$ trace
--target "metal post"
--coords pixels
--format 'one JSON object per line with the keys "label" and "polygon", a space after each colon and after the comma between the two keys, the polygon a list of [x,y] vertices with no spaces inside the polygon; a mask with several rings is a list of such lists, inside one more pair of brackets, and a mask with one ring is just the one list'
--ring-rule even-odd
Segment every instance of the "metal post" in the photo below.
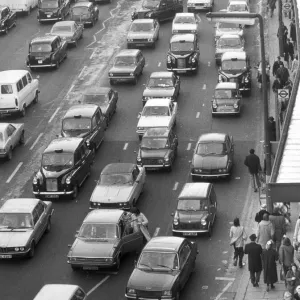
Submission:
{"label": "metal post", "polygon": [[279,38],[279,46],[280,56],[282,57],[284,56],[283,41],[283,27],[281,25],[283,21],[282,20],[282,0],[278,0],[278,15],[279,25],[279,29],[278,34],[279,32],[278,40]]}
{"label": "metal post", "polygon": [[280,139],[280,118],[279,114],[280,112],[278,100],[278,96],[276,92],[275,94],[275,114],[276,130],[276,141],[279,141]]}

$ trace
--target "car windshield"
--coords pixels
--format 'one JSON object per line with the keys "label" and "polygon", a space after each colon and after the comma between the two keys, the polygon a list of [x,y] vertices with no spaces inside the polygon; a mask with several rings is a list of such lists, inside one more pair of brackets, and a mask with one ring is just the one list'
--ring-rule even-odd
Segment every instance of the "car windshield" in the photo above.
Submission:
{"label": "car windshield", "polygon": [[177,270],[179,269],[178,257],[177,253],[171,252],[161,252],[147,251],[143,251],[141,255],[137,266],[139,269],[156,270],[168,271]]}
{"label": "car windshield", "polygon": [[73,153],[58,153],[54,152],[52,153],[44,153],[42,159],[42,166],[45,170],[50,171],[59,172],[65,169],[68,169],[74,165],[74,157]]}
{"label": "car windshield", "polygon": [[40,8],[45,9],[51,8],[49,9],[57,8],[59,7],[58,2],[57,0],[49,1],[49,0],[47,1],[43,0],[40,5]]}
{"label": "car windshield", "polygon": [[208,208],[208,201],[205,199],[181,199],[178,201],[177,210],[184,211],[206,211]]}
{"label": "car windshield", "polygon": [[1,85],[1,94],[13,94],[13,90],[12,85]]}
{"label": "car windshield", "polygon": [[130,31],[135,32],[143,32],[154,31],[153,23],[133,23],[130,29]]}
{"label": "car windshield", "polygon": [[183,41],[185,42],[175,42],[171,43],[171,52],[189,52],[194,51],[194,44],[193,42],[189,42]]}
{"label": "car windshield", "polygon": [[227,23],[219,23],[219,28],[226,29],[233,29],[231,30],[239,29],[240,27],[240,25],[239,24]]}
{"label": "car windshield", "polygon": [[141,145],[141,149],[164,149],[169,148],[168,138],[152,138],[144,137],[142,140]]}
{"label": "car windshield", "polygon": [[109,102],[109,98],[108,94],[91,94],[87,95],[87,94],[83,96],[83,101],[86,103],[91,103],[96,104],[100,106],[106,106]]}
{"label": "car windshield", "polygon": [[215,90],[215,97],[216,99],[233,98],[237,96],[237,92],[236,90],[226,89],[217,89],[219,90]]}
{"label": "car windshield", "polygon": [[228,10],[231,12],[237,12],[248,11],[247,6],[243,4],[232,4],[230,5]]}
{"label": "car windshield", "polygon": [[29,213],[0,213],[0,231],[2,231],[8,229],[16,229],[29,228],[33,228],[33,224],[32,215]]}
{"label": "car windshield", "polygon": [[91,128],[91,119],[87,118],[66,118],[65,120],[64,118],[62,125],[62,129],[65,131],[76,131],[85,132],[89,132]]}
{"label": "car windshield", "polygon": [[118,233],[117,226],[116,224],[102,223],[84,223],[81,227],[79,231],[78,237],[80,238],[92,240],[95,239],[115,239],[119,237]]}
{"label": "car windshield", "polygon": [[245,60],[225,60],[223,61],[222,62],[222,70],[225,71],[239,71],[243,72],[247,69],[246,62]]}
{"label": "car windshield", "polygon": [[135,65],[135,57],[131,56],[118,56],[120,57],[116,57],[115,62],[115,66],[128,66]]}
{"label": "car windshield", "polygon": [[80,15],[89,14],[89,8],[84,6],[76,6],[78,7],[73,7],[72,12],[72,14],[76,15]]}
{"label": "car windshield", "polygon": [[52,49],[51,44],[47,43],[35,43],[30,46],[30,52],[37,53],[35,52],[41,53],[39,52],[43,52],[47,53],[52,51]]}
{"label": "car windshield", "polygon": [[208,155],[223,155],[227,153],[226,150],[226,146],[224,143],[216,142],[209,142],[207,143],[199,143],[197,147],[196,154],[203,155],[203,156]]}
{"label": "car windshield", "polygon": [[144,0],[143,4],[142,5],[143,8],[147,8],[151,9],[154,8],[158,8],[160,4],[160,0]]}
{"label": "car windshield", "polygon": [[168,87],[172,87],[174,86],[173,81],[171,78],[150,78],[147,85],[148,88],[159,88],[164,87],[162,88]]}
{"label": "car windshield", "polygon": [[175,18],[174,23],[192,24],[195,24],[196,22],[195,18],[191,16],[179,16]]}
{"label": "car windshield", "polygon": [[145,106],[142,113],[142,116],[146,117],[149,116],[170,116],[169,109],[168,107],[164,106]]}
{"label": "car windshield", "polygon": [[220,38],[217,43],[217,48],[240,48],[242,47],[242,43],[240,39],[238,38]]}
{"label": "car windshield", "polygon": [[132,173],[123,173],[121,174],[113,174],[103,175],[105,174],[100,175],[100,185],[132,185],[133,183]]}
{"label": "car windshield", "polygon": [[72,31],[72,26],[54,26],[52,30],[52,33],[69,32],[70,34]]}

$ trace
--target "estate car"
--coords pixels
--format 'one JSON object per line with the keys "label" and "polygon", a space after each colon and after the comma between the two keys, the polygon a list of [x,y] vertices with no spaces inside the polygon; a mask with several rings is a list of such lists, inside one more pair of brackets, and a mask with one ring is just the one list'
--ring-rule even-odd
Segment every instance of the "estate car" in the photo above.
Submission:
{"label": "estate car", "polygon": [[81,2],[75,3],[75,5],[71,8],[70,17],[71,20],[85,25],[89,25],[94,26],[97,21],[98,21],[99,17],[99,10],[97,6],[93,3],[86,0],[85,2]]}
{"label": "estate car", "polygon": [[187,11],[190,12],[196,12],[206,10],[211,11],[213,10],[214,0],[188,0],[187,3]]}
{"label": "estate car", "polygon": [[215,36],[215,41],[216,41],[224,34],[231,34],[238,35],[241,37],[243,37],[244,33],[243,26],[239,24],[231,23],[226,23],[220,22],[216,24],[215,29],[216,27]]}
{"label": "estate car", "polygon": [[0,32],[7,34],[8,34],[8,30],[16,26],[16,12],[11,11],[11,9],[7,6],[1,6],[0,4]]}
{"label": "estate car", "polygon": [[184,12],[186,13],[177,13],[173,21],[172,28],[172,34],[185,34],[189,33],[196,34],[198,33],[199,25],[200,21],[201,21],[199,16],[193,13],[188,13]]}
{"label": "estate car", "polygon": [[250,13],[250,9],[249,6],[248,1],[244,0],[238,0],[240,1],[234,0],[236,1],[229,1],[228,8],[227,6],[227,11],[233,13]]}
{"label": "estate car", "polygon": [[44,1],[39,1],[37,18],[40,23],[48,21],[57,21],[64,20],[69,13],[70,9],[70,0],[42,0]]}
{"label": "estate car", "polygon": [[49,300],[53,299],[68,300],[85,300],[87,299],[87,295],[84,291],[83,289],[76,285],[64,284],[45,284],[33,300]]}

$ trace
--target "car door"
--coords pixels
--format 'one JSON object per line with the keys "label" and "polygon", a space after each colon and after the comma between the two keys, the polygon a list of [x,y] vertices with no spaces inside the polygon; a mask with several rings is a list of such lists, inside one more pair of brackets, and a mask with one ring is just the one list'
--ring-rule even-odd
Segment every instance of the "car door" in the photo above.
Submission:
{"label": "car door", "polygon": [[137,232],[133,232],[133,230],[123,230],[121,237],[121,250],[122,254],[133,252],[139,250],[140,250],[143,240],[143,236],[140,230]]}
{"label": "car door", "polygon": [[191,273],[193,269],[193,265],[194,261],[192,255],[192,249],[190,245],[187,241],[184,241],[182,246],[180,250],[179,251],[179,259],[180,273],[179,277],[180,287],[183,288],[188,280]]}
{"label": "car door", "polygon": [[92,119],[92,128],[93,132],[92,136],[96,146],[99,147],[104,137],[105,126],[105,122],[104,117],[101,112],[100,108],[98,108],[95,114]]}
{"label": "car door", "polygon": [[64,55],[62,49],[62,45],[61,40],[59,37],[55,40],[56,46],[56,53],[55,53],[57,57],[57,59],[60,63],[63,59]]}
{"label": "car door", "polygon": [[1,15],[1,22],[7,26],[8,28],[10,27],[9,12],[8,8],[6,7],[2,10]]}
{"label": "car door", "polygon": [[43,229],[40,222],[40,217],[36,208],[36,206],[32,213],[33,217],[34,229],[33,237],[36,243],[39,241],[43,233]]}
{"label": "car door", "polygon": [[7,131],[7,135],[11,146],[14,148],[17,144],[19,140],[18,139],[17,131],[16,127],[11,124],[9,124],[6,130]]}
{"label": "car door", "polygon": [[47,206],[46,204],[40,201],[37,205],[36,208],[37,212],[39,216],[39,221],[41,228],[42,235],[45,231],[47,227],[47,222],[48,222],[46,210]]}
{"label": "car door", "polygon": [[141,184],[142,184],[141,180],[140,171],[138,167],[136,166],[132,171],[133,188],[132,201],[135,199],[135,201],[137,201],[140,195],[141,191]]}
{"label": "car door", "polygon": [[215,191],[214,186],[212,186],[209,197],[209,207],[210,221],[213,222],[214,222],[217,210],[217,206],[216,195]]}
{"label": "car door", "polygon": [[23,95],[25,98],[26,106],[30,105],[33,99],[31,95],[31,86],[28,82],[27,77],[25,74],[22,78],[22,83],[23,87],[22,92],[23,90]]}
{"label": "car door", "polygon": [[85,143],[84,143],[80,146],[81,158],[81,176],[80,174],[81,179],[81,183],[83,183],[83,180],[87,177],[90,172],[90,170],[92,162],[91,153],[91,149],[90,151]]}
{"label": "car door", "polygon": [[170,112],[172,117],[171,120],[172,128],[175,125],[176,121],[177,107],[177,103],[171,102],[170,105]]}
{"label": "car door", "polygon": [[28,84],[30,91],[30,97],[32,100],[32,102],[35,97],[35,87],[32,82],[33,81],[32,78],[31,74],[28,72],[26,75]]}
{"label": "car door", "polygon": [[174,84],[175,92],[174,91],[174,96],[177,96],[179,92],[180,87],[179,76],[178,76],[174,74],[172,76],[172,80]]}

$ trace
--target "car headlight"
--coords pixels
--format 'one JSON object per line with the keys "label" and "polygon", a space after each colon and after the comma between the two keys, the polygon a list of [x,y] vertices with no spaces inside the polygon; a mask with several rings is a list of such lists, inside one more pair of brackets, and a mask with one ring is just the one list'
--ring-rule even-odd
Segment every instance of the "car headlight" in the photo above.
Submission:
{"label": "car headlight", "polygon": [[128,42],[133,42],[133,39],[127,39]]}
{"label": "car headlight", "polygon": [[187,7],[191,7],[196,5],[193,3],[187,3]]}
{"label": "car headlight", "polygon": [[113,73],[109,73],[109,76],[112,77],[114,76]]}
{"label": "car headlight", "polygon": [[238,104],[236,103],[235,102],[233,106],[236,110],[238,108]]}
{"label": "car headlight", "polygon": [[216,109],[218,107],[216,102],[213,102],[212,105],[212,107]]}
{"label": "car headlight", "polygon": [[196,173],[201,173],[203,171],[201,169],[197,168],[195,168],[194,171]]}
{"label": "car headlight", "polygon": [[167,291],[163,291],[162,295],[165,296],[172,296],[172,292],[169,290],[165,290]]}
{"label": "car headlight", "polygon": [[132,72],[131,71],[130,76],[134,76],[134,73]]}
{"label": "car headlight", "polygon": [[113,262],[113,258],[106,258],[105,261],[107,262],[111,262],[109,263]]}
{"label": "car headlight", "polygon": [[202,225],[206,225],[207,223],[206,219],[202,219],[201,222]]}
{"label": "car headlight", "polygon": [[179,221],[177,217],[175,217],[173,221],[174,226],[175,225],[178,225],[179,223]]}
{"label": "car headlight", "polygon": [[6,153],[6,149],[0,149],[0,153]]}
{"label": "car headlight", "polygon": [[145,15],[145,16],[151,18],[153,16],[153,12],[150,12]]}
{"label": "car headlight", "polygon": [[71,176],[68,176],[66,179],[66,184],[71,184]]}
{"label": "car headlight", "polygon": [[138,130],[144,130],[146,128],[142,127],[138,127]]}
{"label": "car headlight", "polygon": [[143,100],[148,100],[152,98],[150,97],[147,96],[143,97]]}
{"label": "car headlight", "polygon": [[204,3],[204,7],[208,7],[209,5],[209,3]]}
{"label": "car headlight", "polygon": [[[166,162],[169,162],[170,160],[170,158],[168,156],[164,158],[165,163]],[[159,161],[160,161],[160,160],[159,159]]]}
{"label": "car headlight", "polygon": [[33,179],[33,184],[36,185],[38,184],[38,178],[35,176]]}
{"label": "car headlight", "polygon": [[153,42],[153,38],[149,38],[148,41],[149,42]]}
{"label": "car headlight", "polygon": [[141,162],[141,157],[137,157],[137,162]]}
{"label": "car headlight", "polygon": [[178,33],[178,30],[173,30],[173,33]]}
{"label": "car headlight", "polygon": [[197,30],[191,30],[192,33],[197,33]]}
{"label": "car headlight", "polygon": [[13,250],[15,250],[17,252],[21,249],[17,247]]}
{"label": "car headlight", "polygon": [[136,294],[136,290],[132,288],[127,288],[127,294]]}
{"label": "car headlight", "polygon": [[218,170],[221,174],[221,172],[226,172],[228,170],[226,168],[223,168]]}
{"label": "car headlight", "polygon": [[249,81],[250,80],[246,77],[244,80],[245,83],[248,83]]}

